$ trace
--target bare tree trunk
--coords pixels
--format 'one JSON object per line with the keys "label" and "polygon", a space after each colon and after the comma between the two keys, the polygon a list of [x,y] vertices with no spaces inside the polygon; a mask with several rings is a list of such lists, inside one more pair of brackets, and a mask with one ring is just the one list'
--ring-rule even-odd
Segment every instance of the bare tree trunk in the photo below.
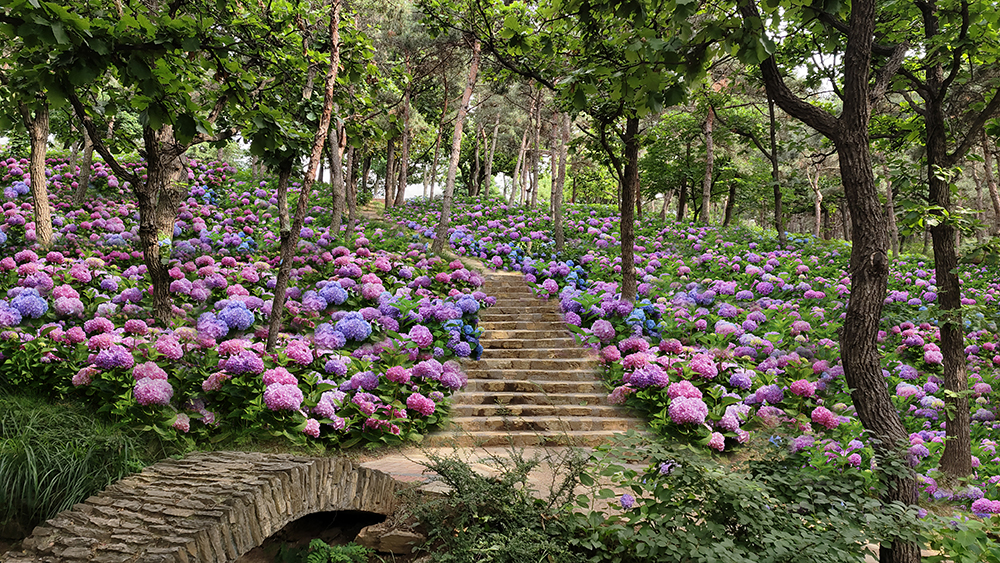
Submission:
{"label": "bare tree trunk", "polygon": [[73,201],[74,207],[78,208],[84,204],[90,180],[92,163],[93,159],[94,145],[90,138],[89,134],[85,126],[82,130],[83,153],[80,168],[80,172],[77,179],[78,185],[74,192]]}
{"label": "bare tree trunk", "polygon": [[774,204],[774,226],[778,234],[779,245],[784,247],[787,243],[783,221],[782,196],[780,185],[780,174],[777,151],[776,130],[775,103],[769,92],[768,94],[769,120],[769,130],[771,175]]}
{"label": "bare tree trunk", "polygon": [[563,218],[563,190],[565,182],[568,146],[570,138],[571,118],[568,113],[562,116],[561,136],[559,145],[558,168],[553,184],[552,197],[554,212],[555,247],[557,252],[562,252],[564,245]]}
{"label": "bare tree trunk", "polygon": [[467,181],[467,192],[470,197],[478,196],[479,186],[479,178],[482,167],[482,153],[481,149],[482,145],[481,141],[482,133],[482,124],[477,122],[476,129],[473,139],[474,149],[473,166]]}
{"label": "bare tree trunk", "polygon": [[454,131],[451,156],[443,200],[441,216],[436,232],[436,237],[432,246],[432,251],[438,254],[442,253],[446,242],[455,182],[460,157],[463,125],[468,112],[472,93],[476,83],[480,60],[480,43],[478,39],[473,43],[473,51],[469,69],[469,75],[458,112]]}
{"label": "bare tree trunk", "polygon": [[813,192],[814,198],[814,218],[813,233],[816,238],[820,237],[823,196],[820,189],[820,172],[817,167],[815,171],[815,176],[813,176],[808,165],[806,167],[806,174]]}
{"label": "bare tree trunk", "polygon": [[723,226],[729,226],[731,222],[735,205],[736,194],[737,190],[737,183],[734,181],[730,183],[729,193],[726,204]]}
{"label": "bare tree trunk", "polygon": [[393,187],[395,183],[395,138],[391,137],[387,142],[386,157],[386,170],[384,182],[384,209],[387,210],[393,206],[395,196]]}
{"label": "bare tree trunk", "polygon": [[639,124],[639,117],[628,117],[626,121],[626,128],[624,138],[624,186],[622,186],[621,218],[620,229],[621,240],[622,276],[621,299],[634,302],[637,291],[637,282],[634,261],[634,204],[633,200],[639,180],[638,162],[639,144],[638,134]]}
{"label": "bare tree trunk", "polygon": [[[329,129],[329,148],[331,152],[331,183],[333,191],[333,198],[332,221],[330,229],[332,236],[340,241],[346,200],[346,186],[343,165],[343,156],[346,145],[346,134],[344,122],[337,118]],[[350,237],[352,233],[348,233],[344,240]]]}
{"label": "bare tree trunk", "polygon": [[513,204],[520,200],[520,191],[523,190],[523,184],[521,180],[521,173],[525,156],[526,155],[528,128],[526,128],[523,133],[519,151],[514,170],[512,181],[513,185],[509,202]]}
{"label": "bare tree trunk", "polygon": [[[982,181],[978,174],[977,168],[974,163],[970,167],[970,171],[975,186],[976,192],[974,204],[977,210],[976,214],[976,218],[979,223],[985,224],[985,216],[983,194],[982,185]],[[976,229],[976,237],[979,244],[983,243],[985,239],[983,229]]]}
{"label": "bare tree trunk", "polygon": [[39,102],[40,106],[34,111],[34,115],[25,103],[19,104],[22,120],[29,134],[30,146],[30,188],[33,204],[36,240],[39,245],[46,249],[51,246],[53,234],[51,218],[51,212],[46,183],[46,158],[49,129],[49,109],[47,103]]}
{"label": "bare tree trunk", "polygon": [[673,194],[673,190],[669,190],[663,194],[663,202],[660,213],[660,219],[662,222],[666,222],[667,210],[669,206]]}
{"label": "bare tree trunk", "polygon": [[324,142],[329,130],[332,114],[334,89],[339,66],[339,22],[341,6],[341,0],[332,0],[329,30],[332,48],[330,65],[326,75],[324,100],[320,120],[316,131],[310,156],[309,167],[306,173],[297,203],[295,216],[290,229],[287,246],[283,244],[272,305],[266,349],[269,353],[273,353],[282,322],[285,302],[285,295],[291,271],[293,254],[298,242],[300,230],[303,224],[310,194],[321,157]]}
{"label": "bare tree trunk", "polygon": [[499,134],[500,122],[500,113],[498,112],[495,119],[491,142],[491,145],[486,157],[485,170],[486,195],[489,196],[494,178],[493,177],[493,161],[495,157],[495,152]]}
{"label": "bare tree trunk", "polygon": [[534,107],[533,151],[531,155],[530,182],[531,198],[530,205],[532,209],[537,208],[540,155],[541,109],[542,95],[539,89]]}
{"label": "bare tree trunk", "polygon": [[893,193],[892,188],[891,175],[886,162],[883,158],[882,163],[883,172],[886,179],[886,189],[885,193],[886,199],[886,213],[889,231],[891,249],[893,254],[893,259],[897,259],[899,254],[899,233],[896,219]]}
{"label": "bare tree trunk", "polygon": [[984,159],[984,169],[986,182],[990,195],[994,211],[993,234],[1000,234],[1000,193],[998,193],[997,182],[993,170],[993,152],[984,129],[981,133],[981,142]]}
{"label": "bare tree trunk", "polygon": [[710,209],[712,178],[714,162],[714,151],[713,132],[714,110],[710,105],[704,125],[705,144],[706,152],[705,174],[703,179],[702,204],[702,224],[708,226],[710,221]]}
{"label": "bare tree trunk", "polygon": [[431,165],[430,176],[430,190],[429,197],[433,198],[436,182],[436,177],[439,158],[439,151],[443,134],[443,129],[445,124],[448,111],[449,98],[448,95],[448,82],[446,74],[443,73],[442,75],[444,86],[444,100],[442,112],[435,143],[434,153]]}
{"label": "bare tree trunk", "polygon": [[348,222],[347,237],[353,236],[357,222],[357,188],[356,184],[357,160],[356,156],[357,150],[352,145],[347,152],[347,163],[346,167],[348,174],[346,182],[346,200],[348,211]]}
{"label": "bare tree trunk", "polygon": [[408,184],[409,176],[409,165],[410,139],[412,135],[410,114],[411,114],[410,100],[411,94],[411,86],[409,83],[404,92],[403,115],[403,135],[401,143],[399,171],[399,182],[394,205],[398,207],[403,205],[405,200],[405,191]]}

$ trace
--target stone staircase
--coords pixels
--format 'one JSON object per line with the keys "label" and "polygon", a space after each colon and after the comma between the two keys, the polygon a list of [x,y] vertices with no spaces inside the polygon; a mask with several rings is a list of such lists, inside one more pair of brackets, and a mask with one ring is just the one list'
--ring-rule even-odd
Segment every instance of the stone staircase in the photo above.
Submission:
{"label": "stone staircase", "polygon": [[481,340],[484,350],[481,360],[463,364],[469,379],[466,389],[452,397],[451,422],[441,431],[427,436],[424,443],[433,446],[443,445],[472,446],[598,445],[617,433],[645,427],[645,423],[621,408],[607,404],[607,391],[599,377],[597,360],[591,351],[577,343],[566,327],[556,299],[545,300],[534,297],[520,274],[505,272],[487,272],[484,291],[497,299],[496,305],[481,311],[479,325],[483,332]]}

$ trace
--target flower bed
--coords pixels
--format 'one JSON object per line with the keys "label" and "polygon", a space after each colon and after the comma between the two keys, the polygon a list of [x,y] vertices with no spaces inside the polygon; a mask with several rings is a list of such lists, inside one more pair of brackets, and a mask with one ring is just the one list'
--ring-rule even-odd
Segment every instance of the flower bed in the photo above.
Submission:
{"label": "flower bed", "polygon": [[234,169],[218,163],[195,165],[190,175],[190,196],[179,209],[169,266],[174,317],[170,326],[159,326],[152,317],[152,299],[138,245],[138,213],[126,194],[128,189],[96,164],[97,195],[79,210],[66,203],[77,176],[63,159],[48,160],[55,232],[54,248],[41,256],[33,250],[34,228],[31,201],[24,192],[26,161],[0,161],[4,217],[0,232],[0,338],[0,382],[21,389],[80,398],[123,420],[144,425],[168,438],[212,440],[233,432],[260,433],[347,447],[362,442],[389,443],[418,438],[441,420],[444,398],[464,385],[466,379],[456,359],[481,355],[476,324],[478,310],[495,302],[481,291],[482,275],[428,254],[426,243],[394,239],[396,252],[375,247],[387,233],[361,226],[337,240],[321,223],[326,207],[314,206],[305,222],[288,292],[286,328],[273,355],[264,351],[277,267],[277,212],[271,182],[251,186],[234,178]]}
{"label": "flower bed", "polygon": [[[727,230],[653,221],[637,226],[635,247],[640,293],[634,305],[616,295],[621,278],[617,219],[609,207],[570,207],[566,215],[567,252],[556,257],[551,249],[548,218],[533,211],[482,200],[458,202],[449,236],[456,253],[474,255],[494,267],[523,271],[539,295],[559,298],[568,324],[601,355],[612,403],[623,403],[645,414],[657,432],[723,452],[749,440],[751,431],[764,431],[772,442],[804,453],[818,469],[870,468],[874,453],[854,411],[843,375],[837,334],[850,292],[847,268],[849,245],[793,237],[794,250],[777,250],[776,242],[757,230]],[[1000,458],[995,451],[999,434],[996,367],[1000,362],[1000,342],[996,322],[999,287],[995,269],[977,266],[963,267],[962,276],[966,316],[968,372],[973,404],[973,465],[978,469],[973,484],[959,491],[939,489],[935,476],[943,445],[945,419],[933,269],[914,257],[894,261],[879,340],[883,350],[884,375],[911,439],[910,455],[926,496],[963,502],[979,515],[1000,514]],[[426,234],[436,218],[426,202],[417,201],[393,212],[399,223]]]}

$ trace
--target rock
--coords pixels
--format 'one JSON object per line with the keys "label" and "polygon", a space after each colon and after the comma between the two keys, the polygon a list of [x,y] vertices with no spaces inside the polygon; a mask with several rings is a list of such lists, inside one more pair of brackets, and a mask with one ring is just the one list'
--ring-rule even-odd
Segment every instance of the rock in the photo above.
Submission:
{"label": "rock", "polygon": [[383,523],[366,527],[360,531],[355,541],[360,545],[384,553],[391,553],[395,555],[410,555],[414,547],[421,545],[426,541],[426,535],[410,530],[394,528]]}

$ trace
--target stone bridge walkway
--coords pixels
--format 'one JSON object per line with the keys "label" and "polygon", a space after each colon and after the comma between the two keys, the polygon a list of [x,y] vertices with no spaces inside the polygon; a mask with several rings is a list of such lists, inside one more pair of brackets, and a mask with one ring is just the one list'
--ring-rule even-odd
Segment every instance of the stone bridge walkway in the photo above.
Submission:
{"label": "stone bridge walkway", "polygon": [[235,452],[198,452],[179,460],[165,460],[113,485],[39,527],[24,542],[20,551],[7,553],[0,558],[4,563],[30,563],[83,562],[106,563],[147,562],[151,563],[230,562],[255,547],[290,522],[309,514],[326,511],[357,510],[389,515],[396,509],[398,482],[385,473],[362,467],[346,459],[301,457],[288,455]]}

